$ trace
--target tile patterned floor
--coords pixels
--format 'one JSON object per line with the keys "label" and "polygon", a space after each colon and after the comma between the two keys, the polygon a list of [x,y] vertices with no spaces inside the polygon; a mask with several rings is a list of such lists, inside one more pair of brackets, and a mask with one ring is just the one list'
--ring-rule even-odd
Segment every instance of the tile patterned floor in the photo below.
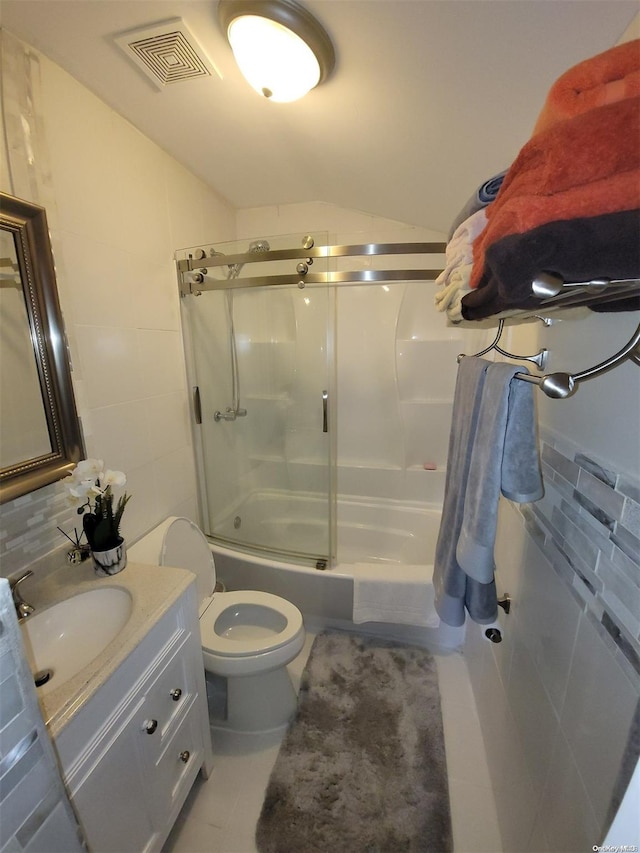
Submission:
{"label": "tile patterned floor", "polygon": [[[213,741],[215,768],[208,781],[198,778],[164,847],[166,853],[255,853],[254,832],[270,773],[278,753],[281,737],[272,735],[238,735],[214,730]],[[502,853],[495,808],[474,700],[463,655],[453,653],[437,657],[446,746],[455,853]],[[315,635],[308,631],[304,649],[289,668],[296,689]]]}

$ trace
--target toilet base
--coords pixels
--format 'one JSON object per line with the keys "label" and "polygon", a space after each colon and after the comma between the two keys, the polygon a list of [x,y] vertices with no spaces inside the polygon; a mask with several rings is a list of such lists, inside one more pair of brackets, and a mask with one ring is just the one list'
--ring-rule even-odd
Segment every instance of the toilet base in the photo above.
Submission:
{"label": "toilet base", "polygon": [[212,718],[210,724],[214,727],[238,732],[255,733],[263,733],[286,727],[297,707],[297,695],[293,687],[287,668],[284,666],[265,673],[247,676],[230,676],[226,678],[226,715],[224,719]]}

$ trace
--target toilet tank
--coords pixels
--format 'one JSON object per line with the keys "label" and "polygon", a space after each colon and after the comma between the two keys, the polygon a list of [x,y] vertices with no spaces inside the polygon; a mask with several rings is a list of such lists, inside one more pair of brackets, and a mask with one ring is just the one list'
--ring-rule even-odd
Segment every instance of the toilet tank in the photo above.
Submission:
{"label": "toilet tank", "polygon": [[146,534],[137,542],[132,546],[127,546],[127,551],[128,557],[131,561],[154,565],[162,565],[161,561],[161,557],[166,530],[174,520],[175,517],[170,517]]}

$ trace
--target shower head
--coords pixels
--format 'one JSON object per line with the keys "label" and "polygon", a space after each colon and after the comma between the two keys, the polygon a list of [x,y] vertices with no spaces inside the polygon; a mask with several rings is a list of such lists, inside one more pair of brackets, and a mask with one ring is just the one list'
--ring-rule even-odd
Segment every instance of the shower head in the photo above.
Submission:
{"label": "shower head", "polygon": [[251,242],[249,246],[249,252],[263,252],[270,251],[270,246],[269,242],[265,239],[258,239],[258,240]]}
{"label": "shower head", "polygon": [[[250,243],[248,251],[250,253],[257,253],[270,251],[270,243],[265,239],[259,239]],[[233,279],[237,278],[244,265],[242,262],[237,264],[228,265],[228,272],[227,279]]]}

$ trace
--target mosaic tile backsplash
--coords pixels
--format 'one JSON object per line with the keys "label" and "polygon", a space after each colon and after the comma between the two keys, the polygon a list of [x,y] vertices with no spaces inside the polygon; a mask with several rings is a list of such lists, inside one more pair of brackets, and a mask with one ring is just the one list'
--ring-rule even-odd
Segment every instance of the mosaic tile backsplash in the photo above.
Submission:
{"label": "mosaic tile backsplash", "polygon": [[40,560],[43,556],[64,545],[70,546],[69,542],[57,528],[59,527],[73,537],[74,526],[81,529],[81,521],[73,508],[69,505],[65,491],[57,482],[3,505],[0,515],[0,576],[9,577]]}
{"label": "mosaic tile backsplash", "polygon": [[614,643],[617,654],[640,676],[640,485],[625,475],[604,467],[584,453],[571,451],[557,445],[551,436],[542,435],[541,456],[546,495],[538,502],[521,507],[530,534],[542,544],[554,568],[569,586],[574,596],[589,615],[609,644]]}

